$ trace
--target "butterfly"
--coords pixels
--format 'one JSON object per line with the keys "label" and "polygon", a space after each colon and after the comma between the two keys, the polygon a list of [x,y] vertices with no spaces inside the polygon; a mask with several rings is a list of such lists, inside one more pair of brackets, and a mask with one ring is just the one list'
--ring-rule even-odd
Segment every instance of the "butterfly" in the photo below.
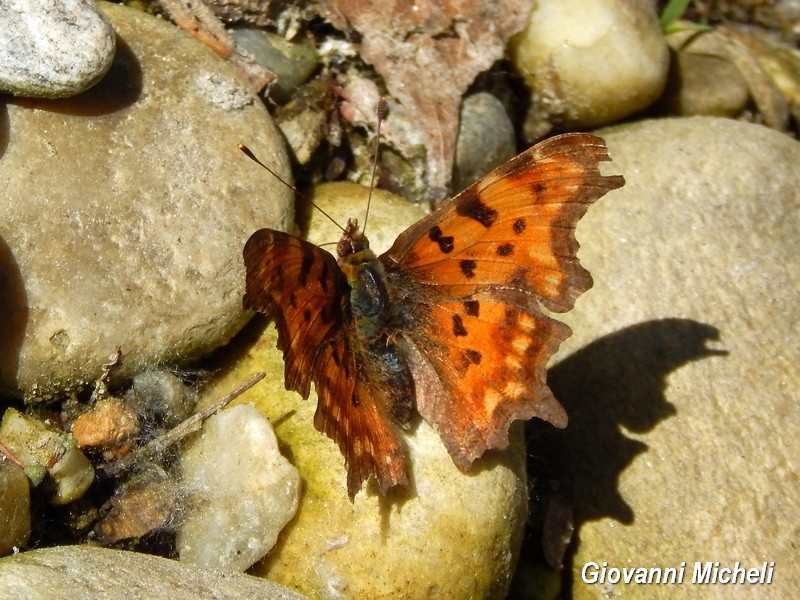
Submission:
{"label": "butterfly", "polygon": [[610,160],[604,141],[595,135],[579,133],[556,136],[536,145],[492,171],[400,234],[389,250],[376,257],[356,220],[350,219],[336,248],[336,256],[293,235],[270,229],[255,231],[245,245],[246,288],[242,306],[265,314],[275,324],[285,363],[285,386],[307,399],[313,382],[319,399],[313,424],[337,443],[346,461],[348,496],[352,501],[367,479],[373,476],[383,494],[410,481],[402,435],[418,412],[437,432],[456,466],[464,472],[489,449],[506,449],[511,422],[537,417],[563,429],[568,415],[546,386],[546,363],[572,330],[542,311],[570,311],[577,297],[592,286],[591,275],[579,264],[574,228],[591,203],[625,183],[622,175],[601,176],[599,162]]}

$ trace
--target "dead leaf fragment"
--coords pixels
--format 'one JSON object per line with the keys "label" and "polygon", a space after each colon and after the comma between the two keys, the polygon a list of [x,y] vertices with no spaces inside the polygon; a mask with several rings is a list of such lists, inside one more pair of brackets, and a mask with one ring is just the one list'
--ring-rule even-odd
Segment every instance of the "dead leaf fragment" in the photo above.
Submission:
{"label": "dead leaf fragment", "polygon": [[389,139],[404,155],[411,156],[420,144],[427,149],[427,197],[418,200],[441,201],[449,195],[462,96],[477,76],[503,57],[508,39],[525,26],[532,3],[521,0],[444,0],[440,2],[410,3],[398,0],[376,3],[365,0],[317,0],[317,8],[320,14],[341,31],[359,33],[361,57],[375,68],[384,80],[389,93],[395,101],[389,116],[389,125],[395,120],[406,124],[390,128],[396,131],[413,132],[404,139]]}
{"label": "dead leaf fragment", "polygon": [[102,544],[110,544],[129,539],[138,539],[162,527],[170,521],[174,514],[178,505],[177,488],[171,480],[152,481],[139,488],[119,492],[108,502],[106,517],[96,523],[95,534]]}

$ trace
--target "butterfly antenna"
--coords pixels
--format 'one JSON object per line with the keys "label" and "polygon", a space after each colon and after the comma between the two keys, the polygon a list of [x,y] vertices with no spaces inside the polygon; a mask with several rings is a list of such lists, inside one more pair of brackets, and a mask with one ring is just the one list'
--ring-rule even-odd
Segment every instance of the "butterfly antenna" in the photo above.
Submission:
{"label": "butterfly antenna", "polygon": [[272,169],[256,157],[254,153],[245,145],[239,142],[238,147],[246,156],[265,169],[279,181],[291,190],[298,196],[322,213],[327,218],[342,231],[345,232],[345,228],[340,225],[337,221],[324,210],[315,203],[306,195],[302,193],[286,181]]}
{"label": "butterfly antenna", "polygon": [[365,235],[370,207],[374,186],[377,168],[381,129],[382,123],[385,117],[386,109],[386,99],[382,96],[379,100],[377,111],[377,127],[375,143],[374,157],[367,205],[362,231]]}

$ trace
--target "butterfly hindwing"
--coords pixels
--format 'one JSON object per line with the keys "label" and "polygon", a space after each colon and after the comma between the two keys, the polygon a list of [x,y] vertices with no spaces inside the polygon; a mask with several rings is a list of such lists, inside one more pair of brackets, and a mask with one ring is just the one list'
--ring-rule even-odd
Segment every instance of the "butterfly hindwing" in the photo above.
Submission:
{"label": "butterfly hindwing", "polygon": [[537,417],[563,428],[567,421],[566,413],[547,387],[545,366],[559,344],[572,333],[567,326],[542,314],[531,297],[514,292],[487,292],[459,300],[417,307],[424,315],[415,334],[406,336],[413,348],[409,354],[416,373],[424,381],[417,386],[417,409],[424,419],[437,430],[457,466],[464,471],[489,448],[507,448],[509,427],[514,420]]}

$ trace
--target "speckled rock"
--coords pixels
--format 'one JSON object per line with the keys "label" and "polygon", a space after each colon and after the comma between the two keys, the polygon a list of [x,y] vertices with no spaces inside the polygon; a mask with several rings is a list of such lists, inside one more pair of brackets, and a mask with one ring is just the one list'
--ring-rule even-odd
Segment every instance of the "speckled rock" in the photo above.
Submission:
{"label": "speckled rock", "polygon": [[176,600],[195,600],[199,598],[213,598],[217,600],[239,600],[243,598],[257,598],[267,600],[304,600],[304,596],[270,582],[229,571],[201,568],[162,558],[118,550],[84,546],[67,546],[35,550],[0,559],[0,597],[33,600],[51,600],[55,597],[73,597],[88,600],[142,600],[156,598],[168,598]]}
{"label": "speckled rock", "polygon": [[244,571],[258,561],[273,547],[280,532],[296,513],[300,492],[300,478],[296,469],[281,455],[275,435],[267,418],[252,405],[237,405],[213,415],[205,423],[201,432],[181,454],[184,492],[190,497],[189,507],[177,531],[176,545],[181,561],[199,565]]}
{"label": "speckled rock", "polygon": [[0,38],[0,92],[21,96],[56,98],[72,96],[86,90],[99,81],[111,66],[115,51],[115,34],[110,23],[92,0],[13,0],[0,3],[0,31],[5,32]]}
{"label": "speckled rock", "polygon": [[[521,427],[512,427],[510,450],[487,454],[475,464],[473,472],[465,476],[455,467],[438,435],[422,421],[406,436],[412,475],[412,486],[383,498],[372,483],[366,485],[351,504],[347,496],[344,460],[335,443],[312,427],[316,401],[313,391],[308,401],[284,389],[283,359],[276,347],[276,332],[257,318],[238,340],[242,354],[213,387],[217,390],[231,389],[259,370],[268,371],[265,380],[241,397],[241,402],[253,402],[270,417],[283,448],[304,479],[304,491],[296,517],[284,530],[273,552],[252,571],[317,598],[431,598],[504,598],[516,560],[527,509],[524,447]],[[376,253],[386,250],[399,232],[425,214],[420,208],[383,192],[375,191],[366,232]],[[362,220],[368,189],[352,184],[331,184],[319,187],[314,200],[343,224],[349,216]],[[341,232],[315,211],[311,216],[309,238],[318,243],[338,241]],[[219,394],[213,389],[208,392],[213,398]]]}
{"label": "speckled rock", "polygon": [[243,141],[286,178],[290,176],[282,142],[263,105],[215,54],[164,21],[120,5],[102,4],[119,37],[115,62],[106,77],[88,92],[67,100],[17,100],[7,105],[9,139],[0,166],[0,213],[0,276],[6,294],[0,302],[0,315],[7,333],[0,354],[0,386],[32,397],[45,396],[95,380],[119,348],[122,361],[111,369],[112,380],[137,373],[148,366],[192,359],[226,342],[247,319],[241,308],[244,279],[241,249],[252,231],[262,226],[285,227],[292,221],[291,192],[236,148]]}
{"label": "speckled rock", "polygon": [[532,106],[525,126],[527,135],[532,138],[546,134],[553,125],[575,128],[593,127],[611,122],[641,110],[658,98],[665,84],[669,65],[669,52],[659,26],[653,3],[647,0],[539,0],[530,15],[528,27],[512,40],[514,66],[524,78],[532,93]]}
{"label": "speckled rock", "polygon": [[[800,506],[800,413],[796,410],[800,387],[800,259],[797,251],[800,223],[800,143],[765,127],[722,119],[696,117],[647,121],[602,132],[613,160],[612,170],[625,174],[627,185],[596,204],[578,227],[581,262],[591,271],[596,284],[565,318],[576,334],[563,345],[559,362],[550,370],[549,383],[571,417],[569,427],[548,437],[549,453],[575,509],[577,550],[568,569],[575,600],[608,598],[741,597],[792,597],[800,586],[800,572],[796,567]],[[683,585],[584,584],[581,570],[591,562],[612,567],[687,567]],[[738,561],[747,569],[774,561],[773,584],[691,585],[694,561],[711,561],[730,568]]]}

